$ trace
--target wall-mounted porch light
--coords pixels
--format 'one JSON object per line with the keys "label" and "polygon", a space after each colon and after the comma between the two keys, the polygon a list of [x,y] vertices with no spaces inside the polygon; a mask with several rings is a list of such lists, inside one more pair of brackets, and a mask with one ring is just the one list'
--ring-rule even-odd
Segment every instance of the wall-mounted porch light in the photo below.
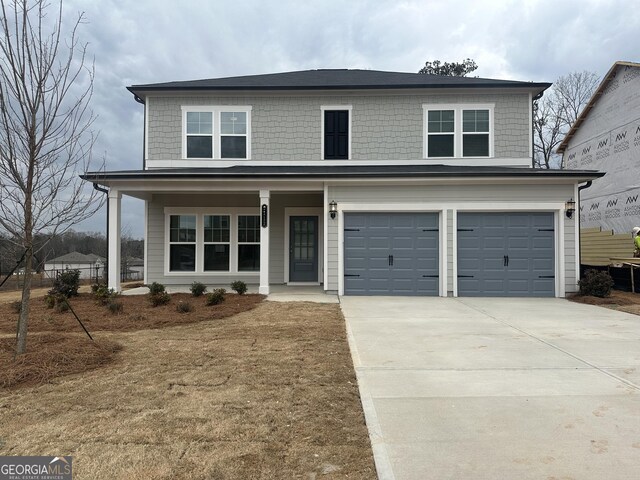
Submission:
{"label": "wall-mounted porch light", "polygon": [[334,199],[329,204],[329,212],[331,219],[335,219],[337,212],[337,204]]}
{"label": "wall-mounted porch light", "polygon": [[571,199],[570,200],[566,202],[565,206],[566,214],[567,218],[572,218],[575,211],[576,202]]}

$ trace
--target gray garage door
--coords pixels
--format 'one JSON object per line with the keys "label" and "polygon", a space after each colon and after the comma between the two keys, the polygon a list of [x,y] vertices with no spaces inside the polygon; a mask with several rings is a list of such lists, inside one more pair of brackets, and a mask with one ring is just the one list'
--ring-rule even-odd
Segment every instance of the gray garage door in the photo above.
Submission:
{"label": "gray garage door", "polygon": [[347,213],[344,217],[344,279],[345,295],[438,295],[439,254],[438,213]]}
{"label": "gray garage door", "polygon": [[554,213],[485,213],[458,213],[457,237],[458,296],[534,296],[538,297],[553,296],[555,292],[554,265]]}

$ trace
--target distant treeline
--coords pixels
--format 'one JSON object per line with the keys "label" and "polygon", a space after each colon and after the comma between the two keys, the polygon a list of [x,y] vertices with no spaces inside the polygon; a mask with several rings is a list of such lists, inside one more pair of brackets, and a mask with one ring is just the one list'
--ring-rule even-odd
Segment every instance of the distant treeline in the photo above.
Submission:
{"label": "distant treeline", "polygon": [[[41,271],[47,261],[74,251],[84,254],[92,253],[107,258],[107,249],[106,238],[103,234],[95,232],[80,232],[70,231],[52,238],[38,235],[35,239],[36,263],[35,267],[37,271]],[[7,237],[0,234],[0,274],[5,274],[11,271],[23,254],[23,250]],[[144,241],[124,236],[122,238],[121,253],[123,259],[132,257],[143,258],[144,252]]]}

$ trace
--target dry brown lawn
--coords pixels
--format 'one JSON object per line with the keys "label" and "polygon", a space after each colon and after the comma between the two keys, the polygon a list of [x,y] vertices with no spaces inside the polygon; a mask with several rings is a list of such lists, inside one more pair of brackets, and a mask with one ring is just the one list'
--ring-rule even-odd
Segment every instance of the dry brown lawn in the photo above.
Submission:
{"label": "dry brown lawn", "polygon": [[0,392],[0,455],[73,454],[76,479],[256,479],[375,478],[375,471],[344,328],[344,321],[337,305],[263,302],[252,310],[230,317],[169,328],[122,332],[102,331],[94,336],[99,340],[115,341],[124,347],[116,356],[116,362],[96,370],[57,378],[48,384]]}

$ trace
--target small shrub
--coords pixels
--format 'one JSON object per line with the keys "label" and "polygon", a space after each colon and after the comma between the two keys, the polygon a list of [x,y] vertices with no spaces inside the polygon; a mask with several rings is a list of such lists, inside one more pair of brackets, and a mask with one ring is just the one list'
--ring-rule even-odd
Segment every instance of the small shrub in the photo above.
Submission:
{"label": "small shrub", "polygon": [[96,284],[91,287],[94,297],[98,303],[104,305],[108,305],[112,301],[116,299],[120,295],[114,289],[110,289],[104,284]]}
{"label": "small shrub", "polygon": [[169,294],[165,292],[159,292],[161,293],[150,294],[149,296],[149,300],[152,306],[156,307],[167,304],[170,302],[171,298]]}
{"label": "small shrub", "polygon": [[69,306],[65,298],[63,298],[58,300],[57,299],[54,309],[57,313],[63,313],[68,311],[69,310]]}
{"label": "small shrub", "polygon": [[206,304],[210,306],[217,305],[223,302],[225,299],[226,289],[220,288],[212,291],[211,293],[207,294]]}
{"label": "small shrub", "polygon": [[61,272],[54,281],[52,291],[61,295],[67,298],[78,295],[78,291],[80,284],[80,270],[66,270],[68,271]]}
{"label": "small shrub", "polygon": [[167,292],[164,285],[157,282],[153,282],[152,284],[148,285],[149,290],[151,295],[155,295]]}
{"label": "small shrub", "polygon": [[18,300],[18,301],[11,302],[11,308],[14,313],[19,314],[21,311],[22,306],[22,302]]}
{"label": "small shrub", "polygon": [[234,281],[231,285],[231,289],[235,291],[237,294],[242,295],[247,292],[247,286],[245,282],[241,281]]}
{"label": "small shrub", "polygon": [[129,315],[129,320],[136,322],[140,322],[146,320],[147,318],[144,314],[138,313],[134,313],[136,314]]}
{"label": "small shrub", "polygon": [[181,301],[177,303],[176,307],[176,311],[179,313],[188,313],[193,311],[193,307],[190,302],[183,301]]}
{"label": "small shrub", "polygon": [[118,314],[122,313],[123,309],[123,303],[119,301],[115,300],[110,300],[106,305],[108,310],[113,314]]}
{"label": "small shrub", "polygon": [[190,289],[191,292],[194,297],[199,297],[203,295],[206,292],[207,288],[203,283],[194,281],[191,286]]}
{"label": "small shrub", "polygon": [[49,293],[44,297],[44,301],[47,307],[47,308],[52,309],[56,304],[56,299],[55,295]]}
{"label": "small shrub", "polygon": [[607,272],[594,270],[588,270],[583,278],[579,281],[580,293],[582,295],[594,296],[603,298],[609,296],[614,283],[613,279]]}

